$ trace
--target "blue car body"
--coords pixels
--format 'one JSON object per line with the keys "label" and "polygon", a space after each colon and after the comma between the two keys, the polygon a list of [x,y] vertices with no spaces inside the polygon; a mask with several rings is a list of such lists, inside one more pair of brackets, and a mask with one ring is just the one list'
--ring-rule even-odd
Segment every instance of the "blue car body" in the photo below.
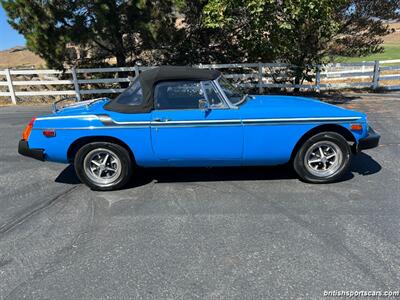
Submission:
{"label": "blue car body", "polygon": [[[286,96],[252,96],[236,109],[229,108],[205,110],[198,109],[176,110],[159,110],[155,109],[150,112],[129,114],[105,110],[104,106],[110,100],[102,99],[90,104],[84,103],[62,109],[50,115],[37,117],[28,140],[29,148],[43,150],[43,160],[65,163],[71,162],[71,148],[78,140],[97,137],[115,139],[126,145],[131,149],[137,165],[145,167],[176,166],[229,166],[252,165],[275,165],[287,163],[290,159],[297,144],[306,134],[320,126],[340,126],[353,137],[355,146],[368,135],[367,120],[365,114],[306,98]],[[55,131],[55,137],[46,137],[43,133],[46,129]],[[362,130],[352,131],[351,124],[362,124]]]}
{"label": "blue car body", "polygon": [[43,160],[74,164],[76,174],[83,183],[96,190],[111,190],[123,187],[129,180],[135,164],[141,167],[196,167],[278,165],[291,162],[295,171],[303,181],[317,183],[332,182],[342,177],[348,169],[352,150],[355,154],[360,150],[377,147],[380,137],[368,126],[365,114],[303,97],[279,96],[250,96],[237,89],[216,70],[203,70],[186,67],[160,67],[140,73],[126,90],[114,99],[97,99],[58,108],[57,103],[53,104],[53,114],[32,119],[24,131],[18,150],[20,154]]}

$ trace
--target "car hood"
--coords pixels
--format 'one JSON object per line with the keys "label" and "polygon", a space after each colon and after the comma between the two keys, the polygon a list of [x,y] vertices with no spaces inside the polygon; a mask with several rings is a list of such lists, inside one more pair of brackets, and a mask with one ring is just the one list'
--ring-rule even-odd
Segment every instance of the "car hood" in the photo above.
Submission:
{"label": "car hood", "polygon": [[358,117],[365,118],[365,114],[333,105],[317,100],[303,97],[287,96],[279,96],[281,95],[274,96],[254,96],[241,105],[240,109],[244,118],[247,117],[279,118],[320,117]]}

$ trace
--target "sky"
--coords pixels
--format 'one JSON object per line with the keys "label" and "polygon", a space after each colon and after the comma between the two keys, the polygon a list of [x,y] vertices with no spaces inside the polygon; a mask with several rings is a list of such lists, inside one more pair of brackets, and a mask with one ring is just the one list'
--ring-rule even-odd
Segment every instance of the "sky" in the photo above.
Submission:
{"label": "sky", "polygon": [[25,40],[23,36],[21,35],[10,26],[7,21],[7,16],[2,6],[0,4],[0,51],[3,50],[11,48],[17,46],[24,46],[25,44]]}

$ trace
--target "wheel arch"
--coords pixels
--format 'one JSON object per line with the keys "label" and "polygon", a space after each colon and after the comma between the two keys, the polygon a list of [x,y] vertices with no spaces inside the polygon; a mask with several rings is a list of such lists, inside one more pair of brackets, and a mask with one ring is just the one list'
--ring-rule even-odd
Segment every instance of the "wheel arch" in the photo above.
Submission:
{"label": "wheel arch", "polygon": [[344,127],[340,125],[336,124],[322,124],[324,125],[319,125],[306,132],[299,140],[296,144],[292,151],[290,159],[292,162],[296,154],[305,141],[309,139],[311,137],[319,133],[328,131],[337,133],[343,136],[349,144],[352,151],[354,154],[356,151],[356,140],[355,136],[351,133],[351,131]]}
{"label": "wheel arch", "polygon": [[126,143],[119,139],[114,137],[108,136],[86,136],[88,137],[83,137],[79,138],[72,143],[69,147],[67,151],[67,158],[69,162],[73,162],[74,159],[76,154],[80,148],[89,143],[98,142],[105,142],[114,143],[119,145],[125,148],[128,152],[132,160],[132,162],[135,162],[135,159],[134,154],[132,150]]}

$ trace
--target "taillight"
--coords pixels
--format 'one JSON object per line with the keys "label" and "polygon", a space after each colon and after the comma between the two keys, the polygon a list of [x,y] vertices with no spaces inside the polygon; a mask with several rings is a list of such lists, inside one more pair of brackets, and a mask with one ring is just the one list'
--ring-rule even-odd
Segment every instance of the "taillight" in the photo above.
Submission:
{"label": "taillight", "polygon": [[32,130],[33,125],[36,118],[37,117],[33,117],[28,124],[24,130],[22,135],[22,139],[26,141],[27,141],[29,137]]}

